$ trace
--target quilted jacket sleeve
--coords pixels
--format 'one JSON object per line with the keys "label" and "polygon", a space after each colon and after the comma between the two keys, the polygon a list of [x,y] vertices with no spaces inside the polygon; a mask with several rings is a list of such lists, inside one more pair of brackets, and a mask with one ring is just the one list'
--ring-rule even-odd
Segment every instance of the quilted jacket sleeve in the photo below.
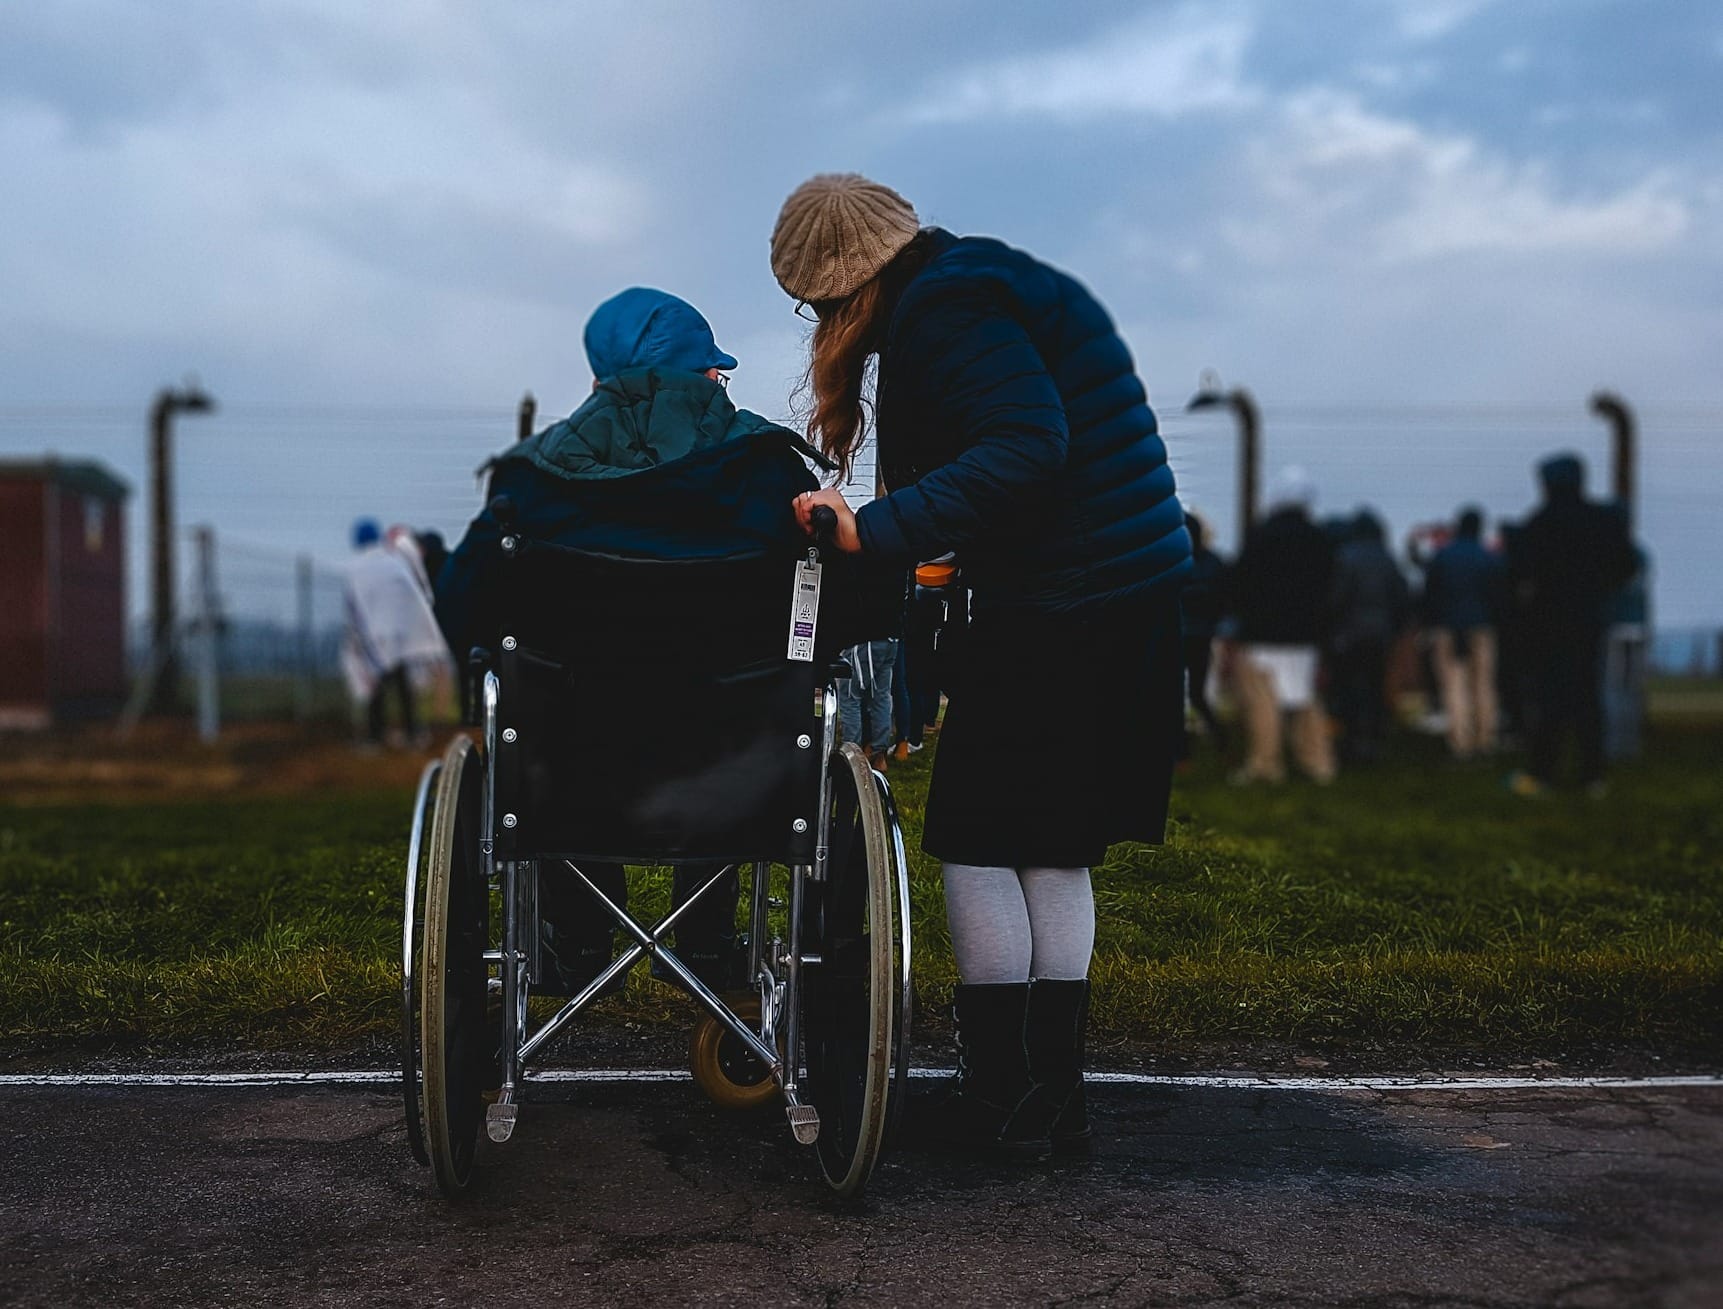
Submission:
{"label": "quilted jacket sleeve", "polygon": [[1023,511],[1049,486],[1065,462],[1069,437],[1065,408],[1049,369],[1022,324],[1010,313],[999,288],[978,279],[966,285],[949,286],[904,309],[904,318],[895,326],[883,367],[890,370],[889,385],[921,408],[919,427],[944,433],[958,456],[913,483],[863,507],[858,514],[858,531],[865,551],[913,562],[962,547]]}

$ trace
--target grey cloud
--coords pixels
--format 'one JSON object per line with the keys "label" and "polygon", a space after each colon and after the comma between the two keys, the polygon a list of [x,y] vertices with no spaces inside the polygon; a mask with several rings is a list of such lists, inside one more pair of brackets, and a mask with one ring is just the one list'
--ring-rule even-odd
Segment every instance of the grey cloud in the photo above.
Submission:
{"label": "grey cloud", "polygon": [[47,107],[79,132],[152,118],[196,96],[212,61],[196,8],[153,12],[140,5],[80,3],[20,4],[0,9],[0,104],[8,100]]}
{"label": "grey cloud", "polygon": [[[781,197],[811,171],[854,166],[901,188],[930,220],[1011,240],[1082,276],[1123,323],[1156,397],[1177,407],[1205,364],[1256,385],[1264,399],[1399,404],[1449,398],[1560,402],[1602,380],[1645,394],[1723,405],[1723,384],[1703,353],[1723,332],[1714,295],[1723,235],[1723,177],[1709,8],[1596,3],[1558,21],[1536,6],[1424,7],[1147,2],[1002,7],[977,0],[884,0],[866,7],[631,0],[474,6],[454,0],[359,6],[343,0],[155,4],[60,0],[0,9],[0,392],[8,403],[140,402],[152,387],[196,368],[222,400],[498,405],[497,431],[279,429],[283,459],[314,449],[320,466],[282,481],[273,534],[339,533],[335,516],[301,509],[332,468],[354,485],[340,512],[391,487],[389,471],[447,441],[383,512],[457,528],[473,489],[463,473],[506,434],[508,405],[530,385],[551,413],[573,408],[586,388],[578,329],[597,299],[630,281],[662,284],[699,304],[743,363],[734,387],[742,404],[781,417],[802,359],[801,328],[768,273],[765,242]],[[203,473],[188,463],[187,502],[222,525],[224,478],[246,481],[251,523],[276,486],[235,448]],[[1539,105],[1657,100],[1661,122],[1537,124]],[[1193,485],[1225,475],[1202,444],[1190,448]],[[1494,57],[1514,47],[1537,52],[1531,67],[1503,77]],[[0,452],[33,447],[37,434],[0,426]],[[1723,485],[1723,465],[1695,458],[1694,484]],[[254,434],[207,423],[208,446]],[[135,423],[114,448],[136,451]]]}
{"label": "grey cloud", "polygon": [[524,205],[508,193],[495,195],[487,204],[454,189],[405,184],[378,189],[356,187],[330,188],[296,210],[295,219],[340,253],[410,283],[565,306],[586,283],[591,266],[620,245],[650,236],[640,202],[631,185],[589,170],[552,189],[556,200],[543,206]]}
{"label": "grey cloud", "polygon": [[1243,13],[1186,4],[1170,10],[1149,10],[1124,25],[1099,31],[1082,41],[943,73],[921,95],[899,111],[904,119],[916,123],[989,122],[1025,116],[1045,116],[1064,121],[1079,121],[1120,114],[1144,114],[1166,118],[1253,103],[1258,95],[1242,78],[1243,59],[1253,33],[1253,24]]}

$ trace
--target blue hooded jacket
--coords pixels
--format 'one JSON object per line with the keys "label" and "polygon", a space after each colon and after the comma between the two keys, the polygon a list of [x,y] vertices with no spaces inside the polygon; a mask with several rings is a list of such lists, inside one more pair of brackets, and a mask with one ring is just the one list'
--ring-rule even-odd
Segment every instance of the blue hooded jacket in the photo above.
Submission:
{"label": "blue hooded jacket", "polygon": [[[577,411],[494,459],[485,506],[445,565],[436,585],[435,614],[458,660],[476,645],[492,649],[500,631],[500,570],[505,567],[498,499],[506,499],[511,530],[533,540],[617,556],[662,560],[712,559],[741,554],[780,553],[785,559],[786,624],[789,611],[790,565],[809,545],[791,509],[794,497],[819,485],[804,459],[809,447],[796,433],[733,405],[723,387],[699,373],[635,368],[604,381]],[[849,644],[863,635],[894,635],[902,616],[903,572],[867,560],[832,559],[819,627],[823,646]]]}
{"label": "blue hooded jacket", "polygon": [[858,511],[858,532],[867,551],[912,562],[957,549],[979,606],[1069,611],[1133,597],[1184,577],[1190,568],[1191,546],[1164,445],[1129,352],[1104,308],[1079,282],[994,239],[962,238],[934,229],[932,258],[905,288],[893,315],[880,359],[877,404],[879,459],[890,494]]}

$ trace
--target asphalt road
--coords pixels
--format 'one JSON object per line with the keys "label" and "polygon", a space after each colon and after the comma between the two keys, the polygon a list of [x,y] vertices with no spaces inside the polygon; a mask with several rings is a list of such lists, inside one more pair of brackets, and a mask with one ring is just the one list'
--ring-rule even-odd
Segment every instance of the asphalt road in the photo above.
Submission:
{"label": "asphalt road", "polygon": [[1318,1093],[1179,1087],[1105,1087],[1094,1095],[1102,1143],[1088,1162],[1009,1169],[902,1151],[881,1168],[865,1203],[835,1204],[779,1119],[723,1118],[687,1084],[559,1086],[525,1108],[514,1141],[491,1155],[474,1197],[450,1207],[407,1154],[397,1101],[369,1090],[5,1089],[0,1094],[0,1301],[8,1304],[553,1305],[593,1303],[830,1304],[1126,1304],[1723,1306],[1723,1090]]}

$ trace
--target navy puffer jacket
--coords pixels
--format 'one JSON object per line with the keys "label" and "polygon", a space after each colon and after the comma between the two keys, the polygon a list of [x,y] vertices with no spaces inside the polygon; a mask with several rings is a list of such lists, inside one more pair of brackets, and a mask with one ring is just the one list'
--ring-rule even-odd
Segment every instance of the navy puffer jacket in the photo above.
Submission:
{"label": "navy puffer jacket", "polygon": [[1079,282],[994,239],[960,238],[935,229],[933,256],[901,293],[881,356],[876,406],[880,467],[891,494],[860,509],[857,526],[865,550],[915,561],[957,549],[979,606],[1067,611],[1125,599],[1182,577],[1190,568],[1191,547],[1165,448],[1127,348],[1105,310]]}

